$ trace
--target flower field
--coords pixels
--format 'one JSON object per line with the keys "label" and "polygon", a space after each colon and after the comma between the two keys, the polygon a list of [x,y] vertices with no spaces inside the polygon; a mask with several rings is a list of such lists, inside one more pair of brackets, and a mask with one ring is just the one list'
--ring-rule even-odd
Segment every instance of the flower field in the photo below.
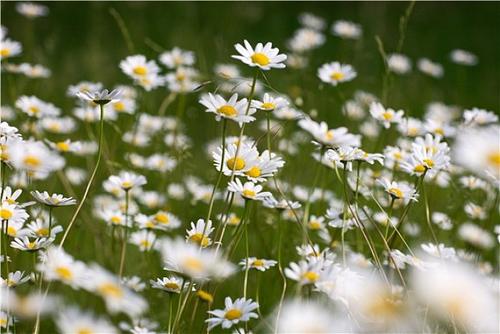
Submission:
{"label": "flower field", "polygon": [[0,333],[134,333],[499,333],[500,154],[499,91],[498,7],[496,3],[363,2],[1,2],[0,224]]}

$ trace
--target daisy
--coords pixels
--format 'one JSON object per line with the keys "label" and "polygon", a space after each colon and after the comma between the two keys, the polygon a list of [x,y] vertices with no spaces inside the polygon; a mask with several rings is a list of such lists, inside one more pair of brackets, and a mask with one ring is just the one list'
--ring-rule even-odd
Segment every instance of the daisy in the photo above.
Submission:
{"label": "daisy", "polygon": [[214,250],[206,248],[202,248],[192,243],[187,243],[181,239],[169,240],[171,239],[164,239],[159,242],[159,249],[166,267],[164,268],[189,277],[193,280],[201,282],[211,278],[216,279],[220,279],[230,276],[234,271],[234,266],[219,255]]}
{"label": "daisy", "polygon": [[401,164],[401,168],[407,173],[420,176],[426,173],[432,176],[435,176],[439,170],[443,170],[449,167],[450,161],[448,154],[449,148],[446,142],[441,142],[441,137],[439,136],[434,137],[428,133],[424,138],[418,137],[412,145],[412,151]]}
{"label": "daisy", "polygon": [[[30,233],[29,236],[35,238],[49,238],[55,239],[57,234],[63,231],[63,227],[59,225],[53,226],[49,226],[48,220],[44,220],[38,217],[36,220],[30,222],[26,227]],[[50,230],[50,235],[48,234]]]}
{"label": "daisy", "polygon": [[415,118],[409,117],[408,118],[404,118],[399,122],[398,126],[398,130],[402,135],[410,137],[422,136],[424,133],[424,126],[420,120]]}
{"label": "daisy", "polygon": [[289,103],[285,98],[278,96],[273,96],[267,93],[265,93],[263,97],[262,101],[254,100],[252,102],[252,106],[257,109],[265,111],[273,111],[281,109],[286,107],[290,104]]}
{"label": "daisy", "polygon": [[354,79],[358,75],[354,69],[351,65],[346,64],[342,64],[338,62],[332,62],[330,63],[326,63],[321,66],[318,70],[317,74],[321,81],[328,83],[335,86],[339,83],[350,81]]}
{"label": "daisy", "polygon": [[498,144],[500,139],[500,127],[496,126],[491,126],[483,129],[470,129],[460,132],[457,137],[453,149],[453,157],[454,161],[471,171],[490,180],[500,182],[500,149]]}
{"label": "daisy", "polygon": [[39,203],[52,207],[67,206],[75,205],[76,204],[76,200],[70,197],[68,198],[63,197],[63,195],[59,194],[55,194],[55,193],[51,195],[47,192],[45,191],[42,193],[38,191],[32,191],[31,194]]}
{"label": "daisy", "polygon": [[92,102],[99,105],[105,105],[109,103],[117,103],[120,96],[120,90],[115,90],[109,91],[105,89],[101,91],[89,91],[77,92],[76,95],[83,100],[87,101]]}
{"label": "daisy", "polygon": [[241,260],[239,264],[240,265],[245,269],[246,269],[248,265],[248,269],[255,269],[263,272],[269,269],[277,264],[277,261],[272,260],[262,259],[254,257],[249,257],[249,258]]}
{"label": "daisy", "polygon": [[[8,222],[10,226],[8,227],[10,228],[12,227],[11,231],[14,231],[15,227],[14,225],[21,224],[21,225],[25,222],[29,215],[26,210],[16,204],[11,204],[7,201],[3,201],[0,205],[0,219],[5,222]],[[8,232],[10,234],[9,229]]]}
{"label": "daisy", "polygon": [[332,25],[331,30],[333,35],[346,39],[358,39],[360,38],[362,34],[362,30],[360,25],[349,21],[339,20]]}
{"label": "daisy", "polygon": [[450,58],[454,63],[467,66],[472,66],[477,65],[478,61],[478,60],[477,56],[470,52],[465,50],[459,49],[453,49],[450,54]]}
{"label": "daisy", "polygon": [[214,68],[214,72],[215,74],[223,79],[228,80],[235,79],[241,76],[240,72],[237,66],[236,66],[232,64],[216,64]]}
{"label": "daisy", "polygon": [[113,175],[108,178],[110,185],[118,188],[118,187],[127,192],[134,188],[140,187],[148,183],[145,177],[132,172],[122,171],[117,175]]}
{"label": "daisy", "polygon": [[266,178],[272,177],[279,169],[283,167],[285,162],[277,155],[266,150],[261,154],[257,160],[253,160],[248,164],[249,168],[244,174],[248,180],[255,182],[262,182],[266,181]]}
{"label": "daisy", "polygon": [[219,325],[225,329],[230,328],[235,325],[241,322],[248,322],[252,318],[258,319],[258,315],[253,311],[259,308],[259,304],[252,301],[252,299],[239,298],[234,301],[229,297],[225,297],[225,309],[218,309],[207,312],[214,317],[212,317],[206,320],[208,324],[208,329],[210,330]]}
{"label": "daisy", "polygon": [[165,230],[174,229],[180,226],[181,224],[180,220],[174,215],[172,213],[160,210],[153,215],[149,217],[153,222],[156,228],[158,229]]}
{"label": "daisy", "polygon": [[459,178],[459,180],[463,187],[464,187],[471,190],[477,189],[481,189],[486,190],[487,188],[487,183],[483,180],[479,178],[472,176],[464,176]]}
{"label": "daisy", "polygon": [[46,117],[41,120],[40,124],[43,129],[49,132],[57,134],[68,134],[73,132],[76,128],[76,123],[74,119],[70,117],[61,117],[57,118],[53,117]]}
{"label": "daisy", "polygon": [[62,153],[68,153],[66,152],[76,153],[80,151],[81,149],[81,143],[79,142],[73,142],[69,139],[65,139],[67,140],[56,142],[54,142],[46,141],[49,146],[50,147],[55,150]]}
{"label": "daisy", "polygon": [[166,66],[171,69],[176,68],[182,66],[192,66],[195,62],[195,54],[191,51],[186,51],[181,49],[175,46],[172,50],[161,53],[159,57],[161,63],[162,63]]}
{"label": "daisy", "polygon": [[463,116],[464,120],[464,124],[471,126],[479,126],[498,122],[498,116],[494,112],[483,109],[476,108],[472,108],[464,111]]}
{"label": "daisy", "polygon": [[255,108],[249,108],[247,99],[245,98],[238,101],[238,94],[233,94],[229,100],[225,100],[222,96],[218,94],[214,95],[210,93],[208,95],[204,95],[199,101],[199,103],[206,107],[206,112],[210,112],[216,114],[216,120],[219,121],[223,118],[233,120],[241,125],[244,123],[248,123],[254,121],[256,117],[250,116],[256,112]]}
{"label": "daisy", "polygon": [[139,250],[143,252],[151,250],[153,247],[156,239],[156,235],[151,231],[144,230],[140,230],[140,231],[133,232],[130,236],[130,243],[137,245],[139,248]]}
{"label": "daisy", "polygon": [[276,333],[324,333],[341,332],[348,333],[349,329],[344,330],[339,326],[343,323],[332,316],[332,311],[324,305],[314,300],[301,300],[298,299],[286,302],[283,306],[280,317],[276,319]]}
{"label": "daisy", "polygon": [[387,63],[390,71],[391,71],[397,74],[406,74],[410,72],[412,68],[411,62],[409,58],[402,54],[393,53],[395,54],[390,54],[387,59]]}
{"label": "daisy", "polygon": [[59,332],[64,333],[100,333],[113,334],[118,333],[117,329],[107,319],[93,315],[92,313],[79,311],[77,308],[70,307],[64,309],[58,313],[55,321]]}
{"label": "daisy", "polygon": [[359,147],[361,143],[361,139],[359,135],[355,135],[348,133],[348,129],[344,127],[333,129],[329,129],[327,124],[324,122],[318,123],[308,117],[299,121],[298,124],[300,127],[310,133],[317,142],[322,145],[331,147],[348,146],[355,146]]}
{"label": "daisy", "polygon": [[10,39],[1,39],[0,42],[0,60],[2,60],[6,58],[13,57],[19,55],[22,51],[22,47],[20,43],[16,41],[14,41]]}
{"label": "daisy", "polygon": [[290,279],[296,281],[301,285],[314,284],[319,280],[321,276],[322,266],[322,262],[313,258],[308,258],[310,259],[298,261],[300,263],[290,262],[289,267],[284,270],[285,275]]}
{"label": "daisy", "polygon": [[391,126],[391,123],[397,123],[395,124],[401,123],[404,112],[403,110],[396,111],[390,108],[385,108],[382,104],[377,102],[373,102],[370,106],[370,113],[373,118],[381,122],[382,122],[383,126],[387,129]]}
{"label": "daisy", "polygon": [[150,279],[150,283],[153,289],[159,289],[167,292],[176,293],[180,293],[181,289],[184,284],[184,280],[178,277],[174,276],[158,278],[157,277],[156,281]]}
{"label": "daisy", "polygon": [[62,112],[56,107],[50,103],[45,102],[41,100],[35,96],[29,96],[23,95],[16,100],[15,105],[16,107],[31,117],[38,118],[43,118],[48,116],[50,117],[57,116]]}
{"label": "daisy", "polygon": [[195,80],[199,75],[198,71],[192,68],[188,67],[179,67],[172,73],[168,73],[165,77],[166,84],[168,89],[173,92],[191,92],[195,90],[200,86],[200,83]]}
{"label": "daisy", "polygon": [[139,81],[159,73],[160,69],[157,64],[153,60],[147,61],[146,57],[142,55],[132,55],[134,56],[129,56],[125,59],[121,61],[119,66],[122,71],[133,79]]}
{"label": "daisy", "polygon": [[[225,147],[224,157],[224,161],[222,161],[222,148],[218,147],[213,154],[215,168],[219,171],[222,169],[224,175],[229,176],[233,174],[235,175],[242,176],[252,168],[252,163],[257,163],[259,158],[259,153],[255,146],[243,143],[238,146],[237,144],[230,144]],[[239,154],[236,156],[236,151]]]}
{"label": "daisy", "polygon": [[464,207],[465,212],[469,218],[474,219],[483,220],[487,218],[487,213],[484,208],[478,205],[471,202],[467,202]]}
{"label": "daisy", "polygon": [[1,201],[3,202],[7,202],[9,204],[18,204],[17,200],[22,193],[22,189],[16,189],[14,192],[11,187],[7,186],[4,190],[1,186],[0,188],[0,192],[2,195]]}
{"label": "daisy", "polygon": [[393,181],[391,182],[385,178],[381,178],[376,180],[393,199],[401,199],[406,202],[411,200],[416,201],[417,199],[417,195],[415,189],[411,187],[405,182],[397,182]]}
{"label": "daisy", "polygon": [[301,13],[299,16],[299,23],[306,27],[317,30],[323,30],[326,26],[326,21],[322,18],[311,13],[305,12],[306,13]]}
{"label": "daisy", "polygon": [[48,15],[48,7],[38,4],[31,2],[21,2],[16,4],[16,11],[22,15],[27,16],[25,17],[32,18],[46,16]]}
{"label": "daisy", "polygon": [[93,278],[85,281],[84,289],[94,293],[104,299],[108,311],[113,314],[122,312],[132,317],[140,316],[148,307],[146,301],[138,294],[137,294],[125,286],[119,281],[118,277],[110,273],[104,269],[94,264],[89,269],[88,275]]}
{"label": "daisy", "polygon": [[[326,40],[326,38],[324,34],[316,30],[309,28],[302,28],[297,30],[288,42],[288,46],[291,50],[300,54],[317,48],[324,44]],[[301,58],[297,55],[290,55],[287,59],[287,63],[294,67],[294,68],[301,67]]]}
{"label": "daisy", "polygon": [[262,192],[263,187],[252,182],[246,182],[243,184],[238,178],[234,181],[229,182],[228,187],[228,191],[240,194],[244,198],[247,200],[256,200],[261,201],[265,198],[271,196],[271,192]]}
{"label": "daisy", "polygon": [[25,273],[21,271],[17,271],[15,272],[9,272],[7,279],[4,279],[0,277],[0,287],[3,287],[14,288],[30,280],[30,275],[24,276]]}
{"label": "daisy", "polygon": [[114,210],[109,209],[102,211],[100,214],[101,218],[108,224],[112,226],[124,226],[131,227],[131,221],[127,222],[127,226],[126,223],[126,219],[125,215],[120,211],[122,210]]}
{"label": "daisy", "polygon": [[15,142],[9,149],[9,160],[16,169],[24,170],[30,173],[31,176],[37,178],[45,178],[50,172],[61,169],[65,163],[64,159],[56,153],[49,150],[42,142],[32,141],[27,141],[23,142]]}
{"label": "daisy", "polygon": [[212,226],[212,222],[210,219],[206,225],[204,219],[199,219],[196,223],[191,222],[191,229],[186,231],[187,233],[186,240],[193,242],[202,246],[202,247],[206,247],[212,244],[212,239],[208,236],[215,230]]}
{"label": "daisy", "polygon": [[442,65],[441,65],[430,60],[426,58],[420,58],[417,65],[419,70],[425,74],[426,74],[435,78],[440,78],[443,76],[444,72]]}
{"label": "daisy", "polygon": [[146,288],[146,284],[142,281],[140,277],[136,276],[133,276],[129,277],[123,277],[121,280],[123,284],[132,290],[136,292],[141,292]]}
{"label": "daisy", "polygon": [[60,281],[76,289],[82,286],[83,283],[87,281],[87,269],[84,263],[73,259],[73,257],[60,248],[54,247],[50,247],[41,256],[41,260],[37,265],[37,270],[43,273],[43,278],[48,281]]}
{"label": "daisy", "polygon": [[269,42],[264,45],[262,43],[258,43],[254,49],[247,40],[244,40],[244,46],[239,43],[235,45],[235,49],[238,51],[239,55],[232,55],[232,58],[235,58],[252,67],[257,67],[262,70],[269,70],[272,68],[285,68],[285,64],[282,63],[288,58],[285,54],[279,54],[279,48],[273,48],[271,42]]}

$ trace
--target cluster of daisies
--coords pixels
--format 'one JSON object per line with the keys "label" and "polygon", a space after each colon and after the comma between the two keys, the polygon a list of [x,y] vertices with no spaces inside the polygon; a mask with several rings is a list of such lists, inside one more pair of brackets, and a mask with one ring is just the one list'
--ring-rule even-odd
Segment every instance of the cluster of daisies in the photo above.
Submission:
{"label": "cluster of daisies", "polygon": [[[56,328],[60,333],[173,333],[232,330],[239,334],[255,332],[293,333],[366,332],[497,332],[499,287],[494,252],[499,242],[500,132],[497,113],[484,109],[429,102],[421,120],[365,90],[342,99],[341,111],[350,126],[331,127],[312,110],[305,110],[302,98],[275,91],[269,73],[308,67],[309,52],[327,43],[325,19],[306,12],[298,17],[301,26],[287,43],[290,54],[284,54],[270,42],[253,44],[246,40],[234,45],[233,63],[216,63],[212,74],[196,70],[196,53],[175,47],[158,55],[157,61],[140,54],[125,57],[117,67],[130,81],[109,91],[99,82],[83,81],[68,87],[66,95],[75,105],[69,113],[34,95],[17,95],[10,106],[1,106],[0,141],[1,183],[0,331],[42,333]],[[31,78],[47,78],[51,71],[39,65],[6,63],[2,60],[21,54],[22,45],[7,38],[2,26],[1,47],[2,70],[15,79],[19,72]],[[359,76],[352,65],[332,61],[314,69],[316,84],[333,91]],[[205,143],[206,160],[192,155],[197,139],[185,128],[187,104],[199,111],[195,121],[213,122],[221,135]],[[335,21],[331,26],[331,35],[348,40],[362,39],[363,27],[350,21]],[[386,61],[390,73],[405,74],[411,70],[411,60],[402,54],[388,54]],[[16,10],[30,19],[48,14],[47,6],[20,2]],[[449,57],[457,64],[471,66],[478,64],[477,56],[457,48]],[[443,76],[442,66],[422,58],[417,68],[433,77]],[[146,109],[150,91],[162,89],[167,91],[155,110]],[[207,78],[217,87],[203,85]]]}

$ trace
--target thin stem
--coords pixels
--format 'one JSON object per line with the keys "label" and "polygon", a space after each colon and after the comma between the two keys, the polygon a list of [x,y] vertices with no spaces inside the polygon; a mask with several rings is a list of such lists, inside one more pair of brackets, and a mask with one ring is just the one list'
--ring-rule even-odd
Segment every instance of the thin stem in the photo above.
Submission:
{"label": "thin stem", "polygon": [[122,246],[120,263],[119,274],[119,278],[121,279],[123,274],[125,259],[126,251],[128,240],[128,221],[129,213],[128,215],[129,207],[129,190],[125,190],[125,224],[123,234]]}
{"label": "thin stem", "polygon": [[97,173],[98,168],[101,160],[104,132],[104,105],[100,103],[100,124],[99,139],[97,157],[96,163],[92,173],[88,182],[83,196],[73,216],[72,217],[60,243],[59,247],[61,250],[65,242],[73,225],[74,224],[79,213],[82,208],[90,190],[92,183]]}
{"label": "thin stem", "polygon": [[[249,250],[248,231],[248,224],[246,221],[244,227],[243,225],[244,230],[245,240],[245,250],[246,254],[245,267],[244,287],[244,297],[246,300],[247,293],[248,281],[249,265]],[[245,206],[247,206],[248,199],[247,201],[246,199]]]}

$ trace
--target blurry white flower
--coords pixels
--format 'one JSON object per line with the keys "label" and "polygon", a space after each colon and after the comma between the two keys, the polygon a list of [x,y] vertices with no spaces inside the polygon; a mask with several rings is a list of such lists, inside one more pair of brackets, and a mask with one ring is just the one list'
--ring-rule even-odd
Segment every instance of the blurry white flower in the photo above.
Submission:
{"label": "blurry white flower", "polygon": [[0,41],[0,60],[1,60],[19,55],[22,51],[22,47],[20,43],[16,41],[14,41],[10,39],[3,39],[3,37]]}
{"label": "blurry white flower", "polygon": [[162,63],[166,66],[171,69],[176,68],[182,66],[192,66],[195,61],[195,54],[191,51],[183,50],[175,46],[172,50],[161,53],[159,57],[161,63]]}
{"label": "blurry white flower", "polygon": [[49,206],[53,207],[66,206],[74,205],[76,204],[76,200],[70,197],[66,199],[63,195],[59,194],[55,194],[55,193],[50,195],[49,193],[45,191],[42,193],[38,191],[32,191],[31,194],[39,203]]}
{"label": "blurry white flower", "polygon": [[420,60],[419,58],[417,65],[419,70],[425,74],[426,74],[435,78],[440,78],[443,76],[444,72],[442,65],[435,63],[430,60],[426,58],[421,58]]}
{"label": "blurry white flower", "polygon": [[391,126],[391,123],[397,123],[395,124],[401,123],[404,112],[403,110],[398,110],[396,111],[390,108],[385,108],[382,104],[377,102],[373,102],[370,106],[370,113],[373,118],[381,122],[382,122],[383,126],[387,129]]}
{"label": "blurry white flower", "polygon": [[65,308],[60,312],[59,311],[56,320],[56,325],[61,333],[102,333],[111,334],[118,333],[117,329],[107,319],[93,315],[92,313],[87,312],[83,312],[73,307]]}
{"label": "blurry white flower", "polygon": [[332,62],[324,64],[318,69],[317,74],[321,81],[328,83],[335,86],[339,83],[350,81],[354,79],[358,75],[354,69],[351,65],[346,64],[342,64],[338,62]]}
{"label": "blurry white flower", "polygon": [[248,266],[248,269],[255,269],[263,272],[269,269],[277,264],[277,261],[253,257],[248,257],[250,258],[243,259],[239,262],[239,266],[240,264],[245,270]]}
{"label": "blurry white flower", "polygon": [[450,58],[454,63],[462,65],[471,66],[478,64],[478,60],[477,56],[470,52],[465,50],[459,49],[453,49],[450,54]]}
{"label": "blurry white flower", "polygon": [[477,247],[484,249],[489,249],[493,247],[495,243],[493,236],[489,232],[474,224],[470,223],[465,223],[459,226],[458,233],[459,237],[463,240]]}
{"label": "blurry white flower", "polygon": [[46,6],[31,2],[21,2],[16,4],[16,8],[17,12],[29,18],[32,18],[44,16],[48,15],[49,10]]}
{"label": "blurry white flower", "polygon": [[362,33],[362,29],[360,25],[349,21],[339,20],[334,22],[331,28],[332,34],[339,37],[346,39],[358,39],[361,37]]}
{"label": "blurry white flower", "polygon": [[398,54],[396,53],[394,54],[390,54],[387,59],[388,66],[391,71],[398,74],[405,74],[411,71],[412,67],[410,59],[406,56],[402,54]]}

